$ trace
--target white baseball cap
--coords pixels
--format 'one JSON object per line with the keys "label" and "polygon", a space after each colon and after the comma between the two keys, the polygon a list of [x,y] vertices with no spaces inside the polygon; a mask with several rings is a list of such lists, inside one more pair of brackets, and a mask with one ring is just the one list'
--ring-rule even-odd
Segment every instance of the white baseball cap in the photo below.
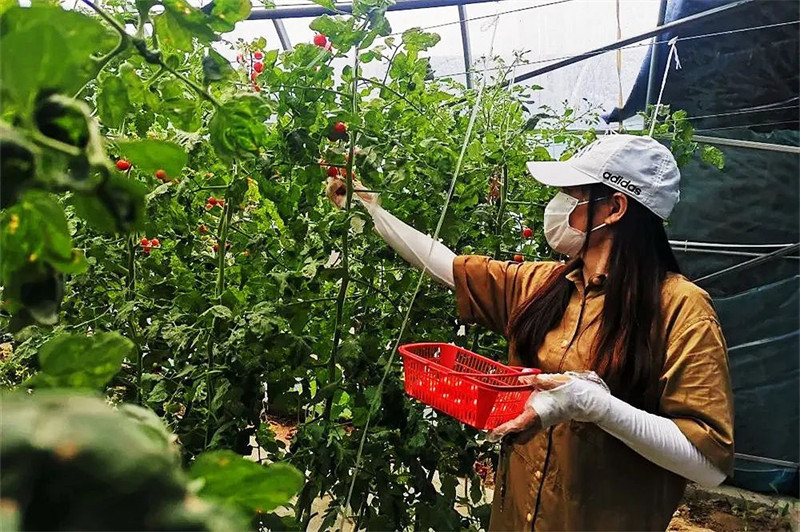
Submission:
{"label": "white baseball cap", "polygon": [[669,149],[650,137],[621,134],[611,134],[602,137],[586,146],[566,161],[528,162],[527,167],[535,179],[548,186],[567,187],[602,183],[631,197],[663,219],[668,217],[679,200],[680,173],[675,160]]}

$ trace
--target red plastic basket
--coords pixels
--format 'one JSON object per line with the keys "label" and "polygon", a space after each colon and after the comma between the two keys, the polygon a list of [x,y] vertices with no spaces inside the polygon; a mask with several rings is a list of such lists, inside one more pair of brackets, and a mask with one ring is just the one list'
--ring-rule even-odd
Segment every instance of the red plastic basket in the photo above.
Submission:
{"label": "red plastic basket", "polygon": [[540,373],[538,369],[523,368],[506,366],[455,345],[442,343],[415,343],[400,346],[399,350],[404,360],[405,391],[410,396],[477,429],[490,430],[520,414],[531,391],[530,387],[519,383],[518,377],[523,374]]}

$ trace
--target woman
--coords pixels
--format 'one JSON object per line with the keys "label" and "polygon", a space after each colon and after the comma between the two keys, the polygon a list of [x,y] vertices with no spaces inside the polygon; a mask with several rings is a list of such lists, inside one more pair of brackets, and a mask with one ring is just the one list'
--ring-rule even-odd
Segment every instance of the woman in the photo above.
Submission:
{"label": "woman", "polygon": [[[512,263],[475,256],[456,256],[443,245],[409,227],[382,209],[373,194],[360,196],[373,218],[377,232],[403,257],[455,291],[460,319],[489,327],[509,338],[509,364],[542,368],[543,375],[524,378],[535,389],[522,416],[497,428],[489,437],[504,438],[490,525],[491,530],[665,530],[681,498],[688,479],[706,485],[719,485],[733,466],[732,398],[725,342],[708,295],[681,275],[662,225],[679,199],[679,172],[670,151],[649,137],[610,134],[594,142],[566,162],[529,162],[530,173],[541,183],[561,189],[545,210],[544,229],[550,247],[572,259],[568,263]],[[341,181],[329,185],[329,196],[341,206]]]}

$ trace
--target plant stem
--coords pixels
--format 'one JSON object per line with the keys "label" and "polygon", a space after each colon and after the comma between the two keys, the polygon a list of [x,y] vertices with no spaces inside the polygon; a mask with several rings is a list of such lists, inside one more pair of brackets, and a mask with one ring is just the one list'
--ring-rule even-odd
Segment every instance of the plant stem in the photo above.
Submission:
{"label": "plant stem", "polygon": [[[333,343],[328,365],[328,383],[336,381],[336,356],[341,338],[341,328],[347,291],[350,279],[349,264],[349,227],[346,227],[342,239],[342,266],[344,273],[337,298],[335,318]],[[346,175],[346,183],[347,189],[345,210],[348,218],[351,210],[354,186],[352,178],[353,174],[354,156],[357,132],[352,130],[350,137]],[[353,116],[358,116],[358,70],[359,56],[357,48],[354,54],[353,69],[351,112]],[[326,400],[323,417],[326,421],[330,421],[334,394],[330,395]]]}
{"label": "plant stem", "polygon": [[[138,335],[132,311],[131,311],[127,319],[127,326],[133,342],[136,353],[136,404],[142,404],[142,393],[141,386],[143,370],[143,357],[140,345],[138,339]],[[136,265],[135,261],[136,245],[136,240],[134,236],[130,235],[126,243],[127,255],[126,294],[125,300],[129,302],[135,300],[135,285]]]}
{"label": "plant stem", "polygon": [[499,258],[500,254],[501,239],[501,235],[507,200],[508,186],[507,179],[508,181],[508,169],[507,165],[504,165],[502,171],[502,178],[500,186],[500,202],[496,219],[495,234],[497,238],[495,250],[495,258]]}
{"label": "plant stem", "polygon": [[31,131],[30,133],[32,140],[41,145],[54,150],[65,154],[71,157],[76,157],[80,156],[82,152],[78,148],[51,138],[44,135],[36,131]]}
{"label": "plant stem", "polygon": [[390,92],[401,99],[407,103],[415,110],[421,115],[426,116],[426,114],[424,111],[409,100],[403,95],[386,85],[378,81],[373,80],[368,78],[358,77],[355,79],[367,82],[386,90]]}
{"label": "plant stem", "polygon": [[[218,264],[217,279],[215,287],[215,300],[219,302],[223,293],[225,280],[225,261],[227,252],[226,248],[228,232],[232,215],[232,209],[229,196],[230,184],[224,196],[225,203],[217,230],[217,244]],[[212,321],[212,325],[208,334],[206,347],[207,355],[206,382],[207,403],[205,449],[209,447],[211,428],[213,393],[213,386],[211,375],[214,368],[214,339],[219,319],[215,317]],[[233,179],[237,178],[236,163],[233,164]]]}

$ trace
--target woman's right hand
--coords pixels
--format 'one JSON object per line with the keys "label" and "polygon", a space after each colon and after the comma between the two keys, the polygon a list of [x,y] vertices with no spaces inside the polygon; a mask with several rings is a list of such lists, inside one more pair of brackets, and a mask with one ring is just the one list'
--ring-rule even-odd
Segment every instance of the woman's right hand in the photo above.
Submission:
{"label": "woman's right hand", "polygon": [[[345,181],[342,177],[328,177],[326,189],[326,195],[331,202],[339,209],[344,208],[346,203],[347,185]],[[369,211],[373,207],[378,205],[379,197],[378,193],[359,191],[364,189],[357,179],[353,179],[352,184],[356,195]]]}

